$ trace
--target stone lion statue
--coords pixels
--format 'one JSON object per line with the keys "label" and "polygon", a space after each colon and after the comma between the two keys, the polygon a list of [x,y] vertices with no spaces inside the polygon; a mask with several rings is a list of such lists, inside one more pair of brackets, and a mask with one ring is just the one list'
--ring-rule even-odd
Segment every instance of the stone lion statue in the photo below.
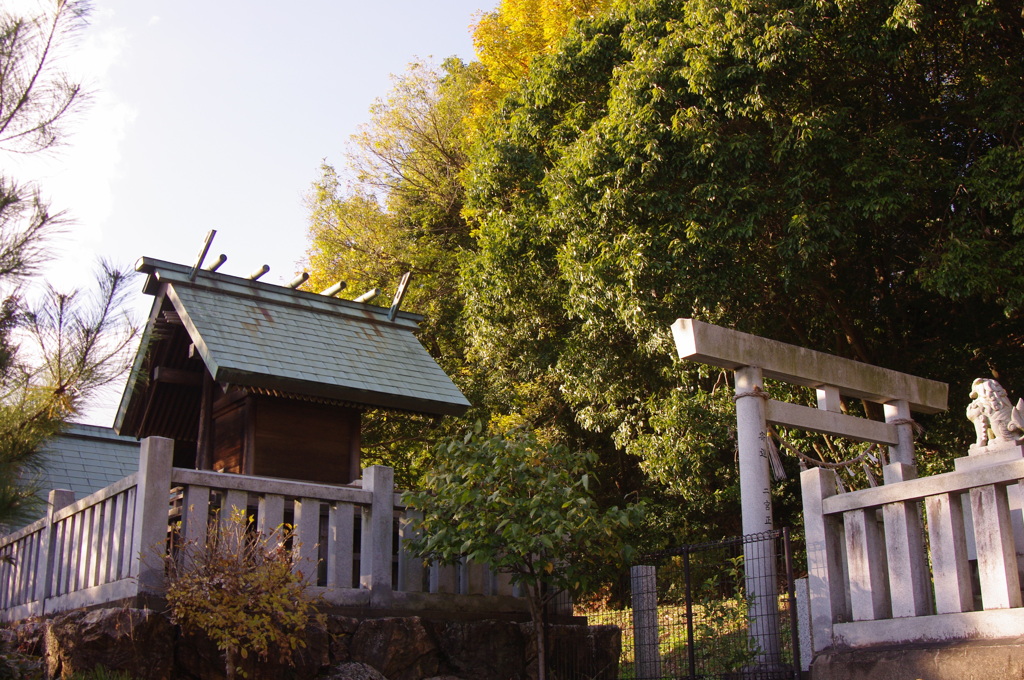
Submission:
{"label": "stone lion statue", "polygon": [[979,378],[973,381],[970,395],[973,400],[968,407],[966,413],[975,426],[977,437],[976,446],[984,446],[998,441],[1015,442],[1024,436],[1024,399],[1019,400],[1016,408],[1012,405],[1005,390],[996,380]]}

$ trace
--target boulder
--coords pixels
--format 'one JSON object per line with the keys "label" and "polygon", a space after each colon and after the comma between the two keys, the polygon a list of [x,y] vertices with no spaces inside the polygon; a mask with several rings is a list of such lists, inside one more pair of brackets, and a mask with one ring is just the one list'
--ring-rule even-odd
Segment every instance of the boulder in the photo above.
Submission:
{"label": "boulder", "polygon": [[49,677],[68,678],[77,673],[88,673],[101,665],[111,671],[123,672],[140,680],[168,680],[172,677],[173,653],[173,629],[164,615],[147,609],[113,608],[88,611],[78,610],[57,616],[50,621],[45,633],[45,662]]}
{"label": "boulder", "polygon": [[[295,667],[280,664],[272,657],[265,662],[251,656],[239,663],[250,679],[311,680],[318,677],[345,680],[529,680],[536,676],[533,630],[530,624],[497,620],[470,621],[428,620],[413,616],[362,620],[344,616],[328,616],[324,625],[310,626],[305,637],[306,646],[295,651]],[[204,634],[185,634],[168,622],[165,616],[149,610],[121,608],[68,612],[45,622],[25,622],[0,633],[8,649],[32,652],[43,646],[48,677],[68,678],[75,674],[88,673],[101,666],[139,680],[223,680],[225,673],[223,655]],[[597,680],[612,680],[617,677],[621,635],[615,626],[554,625],[547,632],[550,678],[585,677]]]}
{"label": "boulder", "polygon": [[9,643],[10,648],[22,654],[40,657],[44,656],[44,644],[47,620],[35,618],[22,621],[10,629],[5,629],[5,640]]}
{"label": "boulder", "polygon": [[363,621],[353,636],[350,645],[350,660],[370,665],[392,680],[418,680],[438,674],[441,658],[435,638],[419,617],[373,619]]}
{"label": "boulder", "polygon": [[195,680],[222,680],[225,676],[225,665],[224,656],[216,646],[207,636],[200,634],[183,632],[177,640],[175,647],[175,662],[176,678]]}
{"label": "boulder", "polygon": [[344,662],[331,667],[326,673],[320,676],[320,680],[387,680],[389,679],[371,666],[362,663],[352,662]]}
{"label": "boulder", "polygon": [[[330,664],[328,636],[327,630],[322,626],[314,624],[308,627],[305,635],[306,647],[296,649],[293,653],[293,666],[276,661],[272,652],[267,660],[261,660],[253,655],[245,659],[239,659],[239,664],[250,680],[307,680],[317,677],[320,670]],[[176,678],[191,678],[195,680],[220,680],[225,677],[225,656],[205,634],[191,632],[182,634],[175,647]]]}
{"label": "boulder", "polygon": [[617,680],[619,676],[619,660],[621,652],[621,631],[617,626],[611,625],[590,626],[580,625],[558,625],[549,627],[547,641],[549,667],[558,673],[558,677],[583,677],[595,680]]}
{"label": "boulder", "polygon": [[431,624],[447,670],[457,675],[475,680],[518,680],[525,677],[525,642],[519,624],[511,621],[485,620],[481,621],[436,621]]}
{"label": "boulder", "polygon": [[[595,680],[618,680],[619,660],[621,650],[621,630],[613,625],[596,626],[555,624],[546,626],[545,635],[546,658],[549,678],[567,678],[583,677]],[[521,624],[526,643],[526,679],[536,680],[536,642],[532,623]]]}
{"label": "boulder", "polygon": [[346,662],[351,659],[350,651],[351,641],[360,623],[359,619],[337,615],[328,616],[327,627],[327,633],[329,644],[329,653],[330,663],[335,664]]}
{"label": "boulder", "polygon": [[17,680],[42,677],[43,669],[41,654],[30,654],[19,649],[19,633],[21,626],[0,629],[0,680]]}

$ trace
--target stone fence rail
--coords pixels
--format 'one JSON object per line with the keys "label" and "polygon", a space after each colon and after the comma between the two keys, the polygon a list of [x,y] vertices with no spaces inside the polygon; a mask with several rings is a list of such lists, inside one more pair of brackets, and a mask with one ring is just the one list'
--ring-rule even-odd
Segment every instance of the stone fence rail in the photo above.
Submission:
{"label": "stone fence rail", "polygon": [[[802,472],[812,639],[815,652],[890,644],[968,639],[998,639],[1016,635],[1024,626],[1018,551],[1024,548],[1016,537],[1011,516],[1011,498],[1019,493],[1016,483],[1024,478],[1024,459],[985,462],[971,458],[956,471],[915,480],[911,467],[896,462],[886,467],[886,485],[839,495],[834,472],[820,467]],[[921,506],[926,518],[927,534],[923,528]],[[972,584],[972,569],[977,572],[976,585]]]}
{"label": "stone fence rail", "polygon": [[9,621],[162,593],[165,583],[164,557],[171,544],[171,528],[179,523],[182,540],[204,541],[213,517],[228,518],[235,507],[255,516],[257,529],[267,534],[285,521],[295,527],[296,569],[305,576],[313,594],[336,606],[405,611],[526,612],[526,602],[516,595],[507,575],[491,573],[484,565],[425,566],[406,549],[411,536],[410,515],[394,490],[392,469],[381,466],[366,468],[360,481],[342,486],[172,468],[173,441],[153,436],[141,442],[139,472],[76,502],[71,491],[51,491],[46,517],[0,540],[0,620]]}

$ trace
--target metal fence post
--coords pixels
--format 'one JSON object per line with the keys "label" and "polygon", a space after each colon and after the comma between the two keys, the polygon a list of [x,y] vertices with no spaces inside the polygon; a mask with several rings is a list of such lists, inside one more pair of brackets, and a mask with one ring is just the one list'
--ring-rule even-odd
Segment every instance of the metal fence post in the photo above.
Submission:
{"label": "metal fence post", "polygon": [[696,678],[696,664],[695,645],[693,625],[693,599],[690,554],[689,548],[683,551],[684,566],[686,622],[687,626],[687,644],[689,675],[690,678]]}
{"label": "metal fence post", "polygon": [[637,680],[653,680],[661,677],[657,603],[656,566],[635,566],[631,568],[631,583],[636,669]]}

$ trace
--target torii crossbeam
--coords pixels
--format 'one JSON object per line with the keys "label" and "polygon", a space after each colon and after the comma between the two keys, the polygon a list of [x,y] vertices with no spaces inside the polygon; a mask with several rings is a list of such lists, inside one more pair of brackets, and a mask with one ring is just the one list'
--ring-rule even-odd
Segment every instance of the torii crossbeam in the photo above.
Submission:
{"label": "torii crossbeam", "polygon": [[[946,410],[948,388],[946,384],[721,327],[691,319],[680,318],[672,326],[679,357],[731,370],[735,373],[738,448],[743,534],[756,534],[773,529],[767,437],[767,423],[888,445],[890,464],[884,468],[885,483],[916,477],[911,412],[930,413]],[[751,636],[760,647],[758,661],[765,666],[777,665],[781,661],[775,599],[775,548],[752,542],[745,554],[747,565],[770,565],[771,578],[747,576],[747,593],[750,598]],[[763,390],[765,377],[816,389],[818,409],[771,399]],[[842,395],[883,404],[886,423],[841,414],[840,401]],[[905,577],[906,588],[925,588],[913,565],[924,559],[923,546],[920,555],[908,555]],[[920,517],[903,518],[908,532],[920,532]]]}

